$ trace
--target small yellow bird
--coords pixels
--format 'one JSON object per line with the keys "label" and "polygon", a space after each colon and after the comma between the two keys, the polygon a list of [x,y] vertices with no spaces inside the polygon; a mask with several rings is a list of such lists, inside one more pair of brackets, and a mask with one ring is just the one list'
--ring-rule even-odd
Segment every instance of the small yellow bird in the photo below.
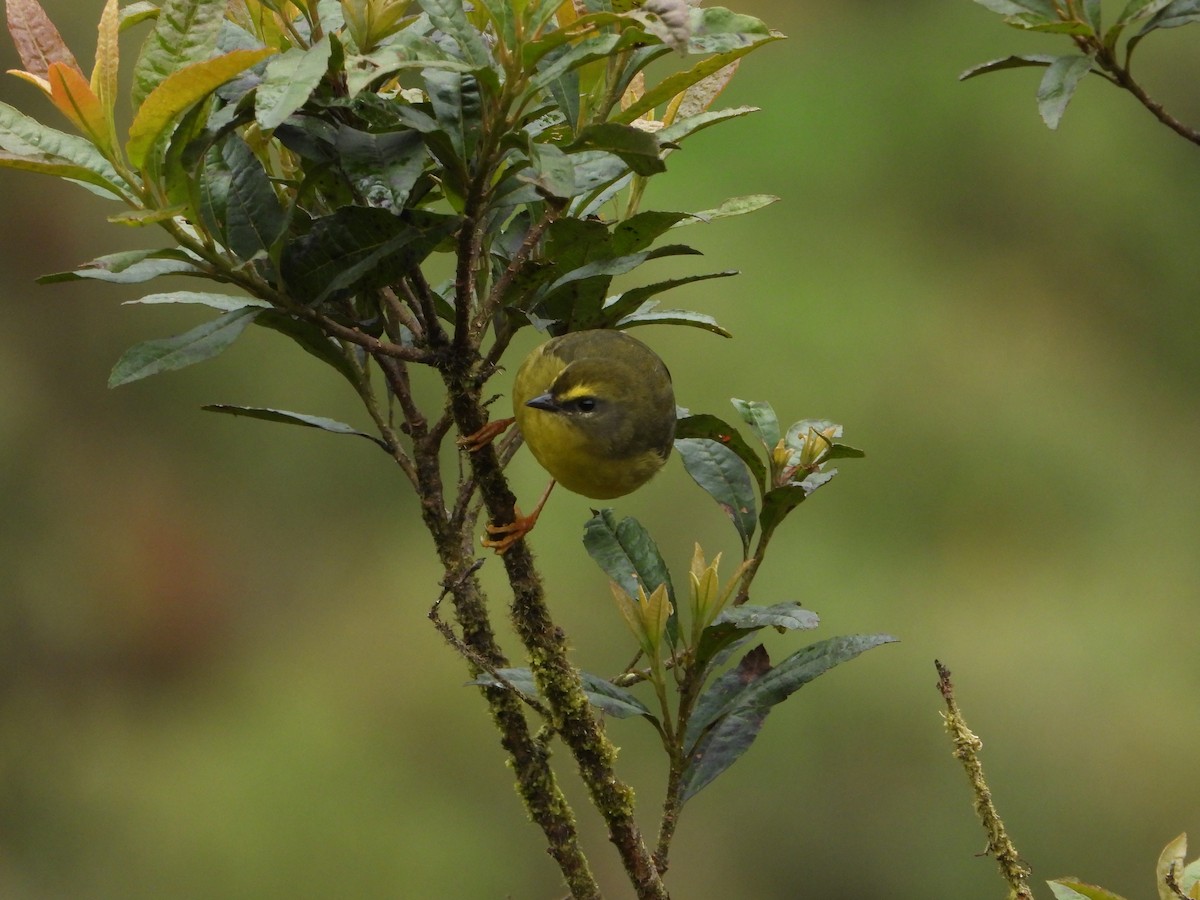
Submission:
{"label": "small yellow bird", "polygon": [[573,492],[595,499],[610,499],[628,494],[645,483],[664,466],[672,447],[677,416],[670,373],[660,358],[643,343],[625,333],[613,330],[587,330],[556,337],[533,350],[518,369],[513,390],[514,419],[498,420],[463,441],[472,450],[482,447],[515,420],[534,457],[553,477],[532,513],[525,517],[515,510],[513,524],[487,527],[489,537],[482,543],[501,554],[532,529],[556,481]]}

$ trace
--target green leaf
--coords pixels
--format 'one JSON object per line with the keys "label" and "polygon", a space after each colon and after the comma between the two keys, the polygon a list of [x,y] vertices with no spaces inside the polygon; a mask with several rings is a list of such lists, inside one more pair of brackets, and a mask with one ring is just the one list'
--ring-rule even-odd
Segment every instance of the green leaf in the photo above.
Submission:
{"label": "green leaf", "polygon": [[8,104],[0,103],[0,148],[18,157],[23,156],[45,161],[58,160],[54,164],[73,165],[92,173],[100,180],[73,176],[104,188],[121,199],[132,192],[127,184],[93,144],[82,137],[67,134],[49,127],[26,115]]}
{"label": "green leaf", "polygon": [[518,180],[534,186],[539,195],[567,199],[577,195],[582,190],[577,184],[575,178],[575,168],[572,158],[555,145],[547,143],[533,143],[528,149],[530,167],[519,172],[517,176]]}
{"label": "green leaf", "polygon": [[637,597],[639,583],[649,595],[661,585],[666,585],[669,601],[675,606],[674,592],[668,569],[653,539],[636,519],[627,516],[618,524],[611,508],[598,511],[585,525],[584,546],[589,554],[612,581],[616,582],[628,595]]}
{"label": "green leaf", "polygon": [[765,401],[746,401],[734,398],[730,400],[735,409],[763,443],[768,453],[774,452],[782,437],[777,417],[771,405]]}
{"label": "green leaf", "polygon": [[0,149],[0,167],[33,172],[48,175],[70,181],[76,181],[95,186],[103,191],[105,196],[125,199],[120,187],[90,170],[66,161],[61,158],[46,154],[28,155],[16,155]]}
{"label": "green leaf", "polygon": [[238,135],[232,135],[220,145],[220,152],[229,171],[228,193],[224,199],[224,218],[223,229],[229,249],[241,259],[250,260],[269,253],[283,233],[287,225],[287,218],[262,164],[245,142]]}
{"label": "green leaf", "polygon": [[1173,0],[1157,12],[1140,30],[1135,37],[1138,41],[1153,30],[1183,26],[1200,20],[1200,0]]}
{"label": "green leaf", "polygon": [[732,521],[741,539],[745,555],[749,553],[749,546],[757,521],[756,497],[749,470],[738,454],[723,444],[703,438],[675,439],[674,445],[680,454],[688,473],[721,507]]}
{"label": "green leaf", "polygon": [[992,72],[1013,68],[1030,67],[1047,67],[1059,58],[1052,55],[1036,54],[1029,55],[1014,55],[993,60],[979,64],[963,71],[957,78],[961,81]]}
{"label": "green leaf", "polygon": [[580,132],[575,141],[567,150],[573,152],[586,149],[607,151],[621,158],[635,174],[649,176],[666,170],[665,162],[661,159],[662,147],[657,135],[629,125],[609,122],[590,126]]}
{"label": "green leaf", "polygon": [[683,747],[689,758],[681,783],[681,804],[687,801],[732,765],[751,745],[761,730],[770,709],[749,707],[739,709],[732,704],[744,689],[770,671],[770,660],[761,643],[744,656],[737,666],[720,676],[700,697],[687,724]]}
{"label": "green leaf", "polygon": [[661,129],[656,135],[661,143],[679,143],[685,138],[706,128],[724,121],[742,117],[751,113],[759,111],[758,107],[742,106],[722,110],[706,111],[684,118],[677,119],[672,124]]}
{"label": "green leaf", "polygon": [[1064,878],[1047,881],[1056,900],[1124,900],[1124,898],[1101,887],[1085,883],[1073,878]]}
{"label": "green leaf", "polygon": [[682,220],[690,217],[689,213],[649,210],[637,214],[620,222],[613,228],[611,245],[615,255],[622,255],[646,249],[659,237],[668,231]]}
{"label": "green leaf", "polygon": [[99,257],[71,271],[42,276],[37,279],[38,284],[47,284],[87,279],[126,284],[145,282],[161,275],[176,274],[209,275],[188,256],[177,249],[124,251]]}
{"label": "green leaf", "polygon": [[120,13],[119,29],[122,32],[148,19],[156,18],[160,12],[158,4],[143,0],[138,0],[121,8]]}
{"label": "green leaf", "polygon": [[139,169],[145,166],[155,145],[164,135],[188,110],[230,79],[274,53],[271,49],[237,50],[215,58],[190,64],[173,72],[157,86],[141,105],[130,128],[126,151],[132,165]]}
{"label": "green leaf", "polygon": [[837,475],[838,469],[832,469],[827,471],[811,473],[801,481],[793,481],[786,485],[776,487],[766,493],[763,499],[763,507],[759,522],[764,535],[771,534],[791,511],[810,496],[814,492]]}
{"label": "green leaf", "polygon": [[181,335],[139,343],[125,352],[113,368],[107,384],[111,388],[163,372],[177,370],[209,359],[221,353],[237,339],[245,329],[262,310],[256,307],[245,307],[228,312]]}
{"label": "green leaf", "polygon": [[676,228],[697,224],[710,222],[718,219],[746,214],[761,209],[778,201],[778,196],[766,194],[753,194],[728,199],[716,207],[696,212],[676,224]]}
{"label": "green leaf", "polygon": [[[711,716],[711,725],[696,742],[682,780],[681,802],[685,802],[722,773],[744,753],[756,738],[770,708],[782,702],[805,685],[832,668],[870,649],[897,640],[889,634],[836,637],[814,644],[794,653],[771,669],[764,650],[760,658],[754,659],[761,646],[746,656],[737,671],[738,681],[745,685],[734,693],[729,682],[718,681],[713,687],[722,686],[723,707]],[[699,702],[695,716],[702,714]]]}
{"label": "green leaf", "polygon": [[1117,19],[1118,23],[1125,24],[1154,15],[1160,10],[1175,0],[1130,0]]}
{"label": "green leaf", "polygon": [[721,54],[734,49],[752,49],[766,42],[782,39],[785,35],[771,30],[765,23],[755,17],[734,12],[724,7],[714,6],[710,7],[694,7],[690,14],[691,37],[688,43],[688,52],[692,54]]}
{"label": "green leaf", "polygon": [[385,210],[360,207],[344,207],[325,217],[316,220],[308,232],[285,245],[281,260],[281,271],[290,291],[302,302],[318,304],[336,296],[347,296],[361,290],[377,288],[396,281],[417,265],[447,236],[457,228],[458,217],[412,210],[399,217]]}
{"label": "green leaf", "polygon": [[475,71],[471,65],[449,55],[437,44],[426,35],[414,34],[410,28],[392,37],[388,43],[364,55],[351,55],[346,58],[345,67],[347,88],[350,98],[354,98],[373,83],[406,69],[444,68],[452,71],[465,72]]}
{"label": "green leaf", "polygon": [[742,437],[736,429],[715,415],[705,414],[684,416],[677,421],[675,439],[701,438],[717,442],[731,449],[746,465],[756,481],[761,492],[765,492],[767,475],[766,469],[761,458]]}
{"label": "green leaf", "polygon": [[[539,48],[544,54],[535,74],[530,80],[530,91],[536,91],[551,88],[553,84],[569,73],[590,62],[606,58],[633,42],[632,36],[626,37],[619,33],[607,33],[584,38],[571,45],[558,44],[552,49],[544,42]],[[574,125],[574,119],[568,116],[567,123]]]}
{"label": "green leaf", "polygon": [[644,308],[647,300],[655,295],[674,288],[699,281],[733,276],[739,273],[731,270],[721,272],[709,273],[665,280],[631,289],[610,297],[605,300],[594,325],[586,325],[582,327],[612,327],[624,317],[635,313]]}
{"label": "green leaf", "polygon": [[1093,67],[1093,60],[1086,56],[1071,55],[1057,58],[1048,68],[1039,87],[1037,95],[1039,111],[1045,124],[1051,129],[1056,129],[1078,83]]}
{"label": "green leaf", "polygon": [[341,374],[357,391],[361,385],[362,379],[361,375],[338,343],[333,340],[317,325],[280,311],[272,310],[261,315],[255,320],[256,324],[268,328],[286,336],[293,341],[302,349]]}
{"label": "green leaf", "polygon": [[330,36],[326,34],[308,48],[296,47],[271,60],[266,66],[262,81],[255,91],[255,118],[262,129],[269,131],[277,127],[305,104],[312,93],[320,84],[328,68],[331,51]]}
{"label": "green leaf", "polygon": [[698,82],[754,49],[757,44],[749,44],[707,58],[697,63],[689,70],[666,77],[628,107],[613,115],[613,121],[630,123],[661,104],[667,102],[694,83]]}
{"label": "green leaf", "polygon": [[[422,72],[427,94],[437,122],[442,132],[448,137],[455,156],[454,164],[456,169],[465,169],[465,162],[473,154],[477,138],[481,130],[482,107],[479,82],[474,76],[444,69],[430,68]],[[442,159],[443,164],[449,164],[450,160]]]}
{"label": "green leaf", "polygon": [[[599,677],[586,672],[579,672],[586,696],[592,705],[615,718],[628,718],[640,716],[656,721],[655,715],[631,692]],[[541,698],[533,676],[529,668],[502,668],[495,671],[507,682],[526,696],[536,699]],[[504,683],[487,672],[467,683],[472,686],[503,687]]]}
{"label": "green leaf", "polygon": [[218,37],[227,7],[227,0],[164,0],[152,31],[145,39],[134,67],[132,93],[134,110],[138,109],[150,94],[171,75],[186,65],[206,60],[215,53]]}
{"label": "green leaf", "polygon": [[612,277],[628,273],[649,260],[678,255],[698,255],[699,251],[683,245],[669,245],[662,247],[617,257],[598,259],[568,271],[546,288],[534,299],[532,310],[544,318],[557,319],[567,318],[575,326],[570,330],[578,330],[576,323],[595,321],[603,302],[604,294]]}
{"label": "green leaf", "polygon": [[466,16],[464,5],[460,0],[421,0],[421,5],[435,26],[455,40],[464,59],[474,67],[485,68],[492,65],[492,60],[479,32],[471,25]]}
{"label": "green leaf", "polygon": [[271,308],[267,301],[256,298],[207,292],[177,291],[150,294],[134,300],[124,301],[123,305],[144,304],[197,304],[227,312],[248,307]]}
{"label": "green leaf", "polygon": [[379,438],[360,431],[344,423],[331,419],[276,409],[238,406],[225,404],[210,404],[202,407],[203,410],[262,420],[315,428],[334,434],[358,436],[369,440],[387,451],[387,444]]}
{"label": "green leaf", "polygon": [[343,125],[338,131],[336,145],[341,166],[356,189],[368,206],[398,212],[405,207],[413,187],[423,171],[429,155],[419,133],[409,130],[372,134]]}
{"label": "green leaf", "polygon": [[1029,15],[1030,14],[1046,19],[1057,18],[1056,13],[1050,0],[976,0],[976,2],[994,12],[1007,16]]}
{"label": "green leaf", "polygon": [[703,313],[680,309],[657,309],[658,301],[650,301],[635,311],[617,320],[614,327],[624,329],[640,325],[659,324],[695,327],[726,338],[731,338],[732,334],[718,323],[713,316]]}
{"label": "green leaf", "polygon": [[747,605],[725,608],[713,623],[703,630],[694,658],[694,666],[702,672],[711,665],[716,666],[721,653],[764,627],[773,627],[786,630],[813,630],[820,624],[817,614],[804,609],[797,602],[785,602],[768,607],[760,607]]}

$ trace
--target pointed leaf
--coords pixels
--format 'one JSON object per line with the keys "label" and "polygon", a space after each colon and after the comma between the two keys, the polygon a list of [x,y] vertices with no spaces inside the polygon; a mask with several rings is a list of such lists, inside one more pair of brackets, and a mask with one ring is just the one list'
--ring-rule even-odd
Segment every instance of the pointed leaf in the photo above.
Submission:
{"label": "pointed leaf", "polygon": [[1007,69],[1025,67],[1047,67],[1059,58],[1053,55],[1037,54],[1027,54],[1025,55],[1013,55],[988,61],[977,65],[963,71],[957,78],[961,81],[992,72]]}
{"label": "pointed leaf", "polygon": [[722,326],[710,315],[693,311],[678,309],[657,309],[657,301],[651,301],[632,313],[617,320],[614,327],[623,329],[639,325],[654,324],[661,324],[696,327],[730,339],[733,335]]}
{"label": "pointed leaf", "polygon": [[229,169],[230,179],[228,193],[225,199],[225,217],[224,230],[229,248],[241,259],[248,260],[269,253],[286,228],[287,219],[276,194],[260,161],[240,137],[233,135],[221,145],[221,153]]}
{"label": "pointed leaf", "polygon": [[269,421],[315,428],[335,434],[358,436],[369,440],[387,450],[386,444],[379,438],[363,432],[336,420],[276,409],[237,406],[225,404],[210,404],[202,407],[203,410]]}
{"label": "pointed leaf", "polygon": [[1074,93],[1079,81],[1093,68],[1093,61],[1090,57],[1074,55],[1057,58],[1048,68],[1039,87],[1037,96],[1039,111],[1047,127],[1056,129],[1067,106]]}
{"label": "pointed leaf", "polygon": [[59,158],[64,162],[79,166],[94,173],[101,180],[92,182],[123,198],[128,191],[128,187],[115,170],[91,142],[78,136],[67,134],[44,125],[7,104],[0,103],[0,148],[19,156],[36,156],[40,154]]}
{"label": "pointed leaf", "polygon": [[992,11],[1005,16],[1032,15],[1045,19],[1055,18],[1056,14],[1050,0],[976,0],[976,2]]}
{"label": "pointed leaf", "polygon": [[589,554],[612,581],[616,582],[629,596],[637,597],[639,584],[650,594],[661,585],[666,585],[669,601],[675,606],[674,592],[668,569],[653,539],[636,519],[628,516],[618,524],[611,508],[597,512],[585,525],[584,546]]}
{"label": "pointed leaf", "polygon": [[103,190],[106,196],[123,198],[120,188],[97,174],[93,171],[68,162],[58,157],[45,154],[29,155],[17,155],[4,151],[0,151],[0,168],[8,168],[45,174],[64,179],[78,181],[95,186]]}
{"label": "pointed leaf", "polygon": [[137,168],[142,168],[155,144],[188,110],[230,79],[274,53],[271,49],[235,50],[222,56],[188,65],[174,72],[157,85],[141,105],[130,128],[126,151],[131,163]]}
{"label": "pointed leaf", "polygon": [[478,30],[473,27],[468,20],[461,0],[422,0],[421,5],[435,26],[456,41],[463,56],[472,66],[483,68],[492,65],[491,57]]}
{"label": "pointed leaf", "polygon": [[687,724],[683,745],[689,759],[684,771],[681,787],[681,804],[685,802],[714,780],[748,749],[759,733],[769,712],[769,707],[736,709],[734,702],[744,689],[770,671],[770,659],[761,643],[744,656],[737,666],[720,676],[700,697]]}
{"label": "pointed leaf", "polygon": [[118,91],[120,9],[118,0],[106,0],[98,28],[96,56],[90,83],[91,90],[97,97],[111,124]]}
{"label": "pointed leaf", "polygon": [[607,298],[595,323],[582,326],[586,328],[595,327],[613,327],[622,317],[644,310],[647,301],[655,295],[677,287],[709,279],[729,277],[738,274],[734,269],[718,272],[680,277],[637,287]]}
{"label": "pointed leaf", "polygon": [[649,176],[666,170],[665,162],[661,159],[662,147],[658,136],[633,126],[612,122],[589,126],[580,132],[573,143],[567,149],[568,153],[584,150],[600,150],[609,152],[621,158],[636,175]]}
{"label": "pointed leaf", "polygon": [[700,486],[711,495],[731,519],[741,539],[744,553],[748,554],[751,539],[757,523],[756,499],[749,469],[736,453],[724,444],[701,438],[676,439],[674,445],[682,458],[687,471]]}
{"label": "pointed leaf", "polygon": [[268,131],[273,130],[304,105],[323,79],[328,68],[332,45],[328,33],[324,35],[308,48],[294,47],[267,63],[262,80],[255,93],[255,118],[261,128]]}
{"label": "pointed leaf", "polygon": [[719,417],[709,414],[685,416],[677,421],[675,439],[702,438],[715,441],[728,447],[746,464],[762,492],[766,490],[766,469],[761,458],[742,437],[737,430]]}
{"label": "pointed leaf", "polygon": [[129,383],[161,372],[177,370],[214,357],[231,345],[262,310],[255,307],[247,307],[228,312],[185,333],[168,338],[151,340],[138,344],[126,351],[114,367],[107,383],[110,388]]}
{"label": "pointed leaf", "polygon": [[734,398],[730,402],[741,416],[763,443],[768,453],[772,453],[780,441],[782,436],[777,416],[769,403],[765,401],[746,401]]}
{"label": "pointed leaf", "polygon": [[795,481],[769,490],[763,498],[763,507],[760,519],[763,534],[771,534],[791,511],[819,488],[830,481],[839,472],[836,468],[827,471],[811,473],[800,481]]}
{"label": "pointed leaf", "polygon": [[209,59],[216,51],[218,38],[227,7],[227,0],[164,0],[153,30],[144,41],[134,66],[132,94],[134,110],[138,109],[155,89],[176,71],[190,64]]}
{"label": "pointed leaf", "polygon": [[755,194],[731,198],[725,201],[715,208],[699,211],[678,223],[675,227],[683,227],[694,224],[710,222],[717,219],[746,214],[760,209],[777,202],[780,198],[774,195],[764,194]]}
{"label": "pointed leaf", "polygon": [[107,113],[92,90],[87,80],[77,70],[59,62],[51,63],[48,76],[51,89],[51,98],[57,108],[95,145],[103,151],[111,153],[113,145]]}
{"label": "pointed leaf", "polygon": [[45,284],[88,279],[125,284],[145,282],[161,275],[173,274],[208,275],[189,257],[179,250],[144,250],[124,251],[99,257],[71,271],[42,276],[37,279],[38,284]]}
{"label": "pointed leaf", "polygon": [[772,627],[788,630],[811,630],[819,626],[819,617],[814,613],[805,609],[795,602],[785,602],[768,607],[760,607],[747,605],[725,608],[713,623],[703,630],[700,641],[695,651],[695,665],[701,672],[710,665],[719,665],[719,658],[723,651],[764,627]]}
{"label": "pointed leaf", "polygon": [[6,12],[8,29],[25,70],[35,76],[46,79],[51,65],[57,62],[72,68],[82,76],[82,71],[76,59],[37,0],[6,0]]}
{"label": "pointed leaf", "polygon": [[[712,725],[696,742],[683,777],[680,802],[685,802],[733,764],[749,747],[757,736],[771,707],[782,702],[806,684],[830,669],[874,647],[896,641],[889,635],[856,635],[828,639],[796,652],[771,669],[768,662],[752,660],[755,650],[745,658],[737,671],[737,679],[743,686],[734,692],[729,680],[717,680],[712,689],[723,688],[719,699],[725,700],[724,706],[710,717]],[[712,706],[705,706],[705,715]],[[697,714],[702,713],[698,703]]]}
{"label": "pointed leaf", "polygon": [[271,308],[267,301],[256,298],[207,292],[177,291],[148,294],[138,299],[125,301],[122,305],[149,304],[197,304],[224,311],[230,311],[247,307]]}
{"label": "pointed leaf", "polygon": [[678,118],[671,124],[660,130],[656,135],[661,143],[679,143],[685,138],[706,128],[724,121],[740,118],[751,113],[759,111],[759,107],[741,106],[727,109],[701,112],[685,118]]}

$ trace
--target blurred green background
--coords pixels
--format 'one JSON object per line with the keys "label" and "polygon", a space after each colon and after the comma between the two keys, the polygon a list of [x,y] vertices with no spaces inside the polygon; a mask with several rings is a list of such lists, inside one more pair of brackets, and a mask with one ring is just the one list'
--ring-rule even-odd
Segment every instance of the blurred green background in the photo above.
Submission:
{"label": "blurred green background", "polygon": [[[1150,896],[1157,851],[1183,829],[1200,838],[1197,600],[1200,577],[1200,367],[1195,238],[1200,232],[1200,154],[1099,78],[1083,83],[1057,134],[1042,127],[1032,99],[1040,73],[1024,70],[957,84],[962,68],[1012,52],[1067,52],[1067,41],[1018,34],[972,2],[745,2],[739,6],[792,36],[751,56],[723,100],[764,110],[690,140],[648,200],[665,208],[700,210],[738,193],[777,192],[784,201],[751,217],[687,230],[707,256],[678,272],[740,268],[742,276],[687,288],[669,301],[712,313],[737,336],[728,342],[698,331],[642,330],[672,367],[682,405],[732,418],[729,396],[771,400],[782,418],[833,417],[867,453],[786,523],[756,586],[760,602],[800,598],[823,616],[821,635],[888,630],[903,639],[830,673],[776,711],[750,754],[686,808],[669,875],[676,898],[977,898],[1004,896],[943,730],[932,659],[949,664],[1009,829],[1039,880],[1073,873],[1133,898]],[[439,577],[404,481],[369,443],[202,413],[207,401],[275,406],[362,422],[348,389],[273,335],[249,333],[219,361],[108,392],[107,370],[129,343],[190,328],[198,311],[120,307],[139,286],[33,285],[35,277],[159,235],[104,224],[113,208],[74,186],[3,170],[0,275],[6,324],[0,339],[0,896],[7,898],[557,898],[563,893],[536,828],[525,822],[483,703],[463,685],[465,668],[425,620]],[[582,667],[611,674],[629,658],[632,644],[578,538],[589,502],[563,492],[549,507],[532,541]],[[613,505],[650,527],[678,577],[695,541],[736,556],[734,530],[675,462],[648,488]],[[1185,121],[1200,122],[1195,28],[1158,33],[1141,46],[1138,72],[1151,92]],[[628,720],[609,724],[651,829],[664,779],[649,728]],[[615,859],[562,753],[558,754],[601,880],[613,898],[629,896]],[[43,0],[85,66],[90,66],[100,1]],[[57,114],[29,85],[3,78],[0,98],[61,127]],[[545,477],[525,454],[512,467],[518,493],[533,500]],[[499,565],[483,569],[503,622]],[[800,642],[772,634],[768,648],[781,657]],[[0,69],[18,65],[4,39]]]}

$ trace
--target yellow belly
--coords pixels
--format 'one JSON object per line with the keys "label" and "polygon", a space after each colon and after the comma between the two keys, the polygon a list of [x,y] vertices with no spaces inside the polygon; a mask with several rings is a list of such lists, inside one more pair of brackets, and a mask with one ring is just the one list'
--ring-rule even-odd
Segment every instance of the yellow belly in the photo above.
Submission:
{"label": "yellow belly", "polygon": [[633,457],[609,458],[591,451],[584,436],[568,421],[545,411],[520,406],[515,409],[518,424],[533,455],[555,480],[570,491],[594,499],[610,499],[630,493],[649,480],[664,465],[664,458],[652,450]]}

